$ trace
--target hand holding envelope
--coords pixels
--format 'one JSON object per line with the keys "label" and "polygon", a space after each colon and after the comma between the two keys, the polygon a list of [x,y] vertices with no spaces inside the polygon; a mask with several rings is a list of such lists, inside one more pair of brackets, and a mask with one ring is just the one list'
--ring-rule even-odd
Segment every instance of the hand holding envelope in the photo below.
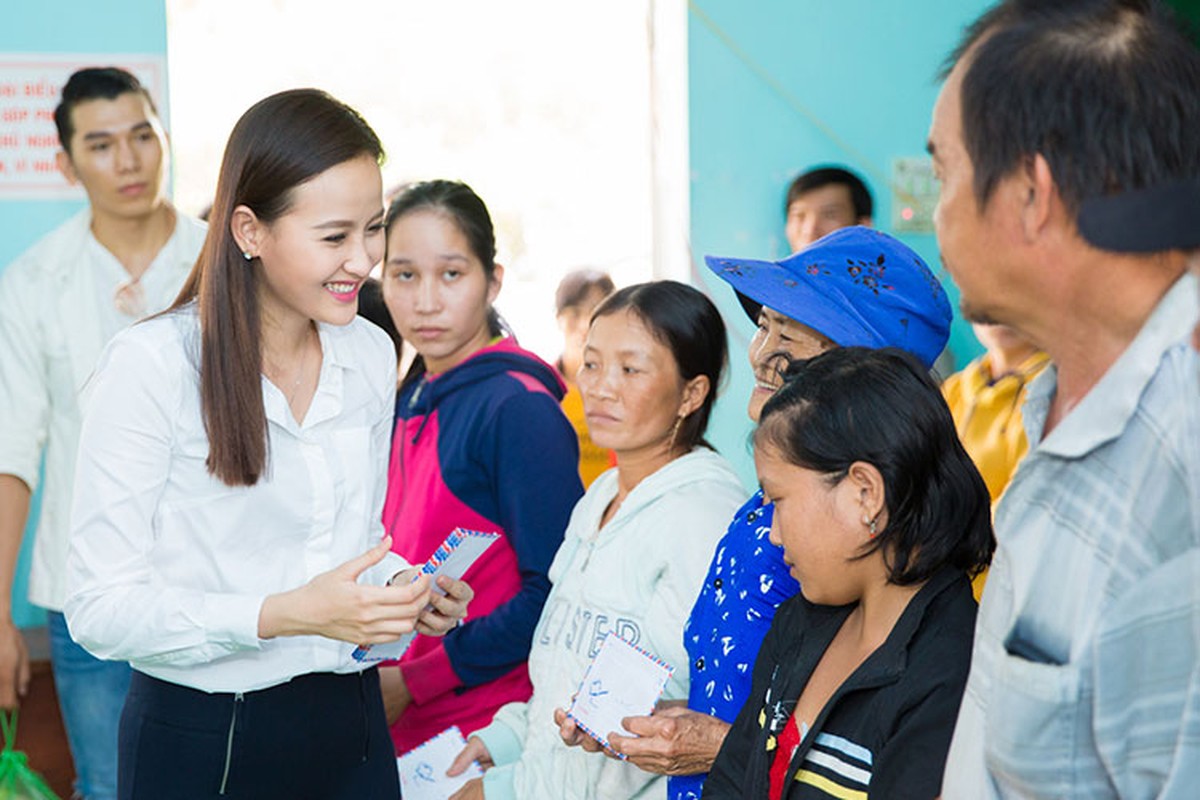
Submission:
{"label": "hand holding envelope", "polygon": [[[589,750],[595,750],[584,739],[589,737],[616,757],[622,759],[626,757],[612,749],[609,736],[614,733],[634,737],[622,724],[625,717],[640,717],[651,713],[673,671],[673,667],[612,633],[608,633],[582,681],[569,710],[563,716],[556,712],[555,719],[560,725],[560,733],[567,744],[578,744]],[[582,738],[577,731],[587,736]]]}

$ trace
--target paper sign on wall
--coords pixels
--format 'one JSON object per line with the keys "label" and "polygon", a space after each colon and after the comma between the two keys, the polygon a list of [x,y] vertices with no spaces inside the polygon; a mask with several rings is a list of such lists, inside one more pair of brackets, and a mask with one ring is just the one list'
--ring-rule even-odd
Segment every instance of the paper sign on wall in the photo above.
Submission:
{"label": "paper sign on wall", "polygon": [[132,72],[148,90],[166,124],[166,63],[163,55],[61,54],[24,54],[0,53],[0,200],[35,199],[78,199],[84,196],[82,190],[71,186],[56,168],[55,157],[60,147],[53,117],[62,88],[72,73],[87,66],[119,66]]}

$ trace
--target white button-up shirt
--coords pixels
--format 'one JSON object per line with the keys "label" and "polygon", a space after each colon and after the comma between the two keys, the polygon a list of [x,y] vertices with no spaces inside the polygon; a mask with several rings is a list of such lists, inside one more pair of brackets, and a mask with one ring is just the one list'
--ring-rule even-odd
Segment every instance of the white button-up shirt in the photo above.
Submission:
{"label": "white button-up shirt", "polygon": [[[135,320],[120,311],[114,301],[117,288],[130,279],[125,268],[90,232],[91,214],[87,208],[41,239],[0,274],[0,407],[4,416],[0,429],[0,474],[16,475],[34,490],[39,486],[39,467],[45,450],[45,480],[29,580],[29,601],[52,610],[62,610],[65,594],[65,570],[69,513],[80,418],[78,396],[107,341]],[[175,299],[202,246],[206,229],[202,222],[176,212],[175,231],[139,280],[144,299],[143,313],[156,313]]]}
{"label": "white button-up shirt", "polygon": [[[209,474],[205,464],[209,449],[199,398],[199,324],[194,305],[138,325],[117,336],[102,358],[85,400],[72,519],[65,612],[73,637],[101,658],[129,661],[138,670],[161,679],[207,691],[244,691],[268,687],[309,672],[352,672],[364,666],[350,658],[353,645],[316,636],[282,637],[264,642],[256,635],[260,608],[267,595],[292,589],[368,550],[379,541],[394,404],[396,365],[393,344],[382,331],[361,318],[344,327],[319,326],[323,358],[318,386],[303,423],[296,422],[282,393],[263,377],[262,388],[268,426],[269,468],[256,485],[231,487]],[[362,579],[379,585],[406,564],[391,553]]]}

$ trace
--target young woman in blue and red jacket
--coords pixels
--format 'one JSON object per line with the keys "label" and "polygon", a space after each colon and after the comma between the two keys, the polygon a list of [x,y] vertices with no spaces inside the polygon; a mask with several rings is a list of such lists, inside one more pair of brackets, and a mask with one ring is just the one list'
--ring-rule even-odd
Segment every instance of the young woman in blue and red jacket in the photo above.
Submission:
{"label": "young woman in blue and red jacket", "polygon": [[503,268],[495,262],[494,230],[484,202],[464,183],[439,180],[411,185],[393,200],[387,216],[383,281],[385,301],[401,335],[419,354],[399,389],[384,522],[398,552],[415,564],[425,561],[455,526],[501,533],[501,537],[463,577],[476,591],[465,623],[443,639],[419,636],[399,663],[381,668],[381,683],[397,752],[402,754],[455,723],[465,734],[487,725],[500,705],[528,699],[532,690],[526,667],[532,636],[550,586],[547,572],[562,539],[572,509],[583,493],[578,471],[578,439],[559,405],[565,388],[555,369],[505,335],[492,304],[501,287]]}

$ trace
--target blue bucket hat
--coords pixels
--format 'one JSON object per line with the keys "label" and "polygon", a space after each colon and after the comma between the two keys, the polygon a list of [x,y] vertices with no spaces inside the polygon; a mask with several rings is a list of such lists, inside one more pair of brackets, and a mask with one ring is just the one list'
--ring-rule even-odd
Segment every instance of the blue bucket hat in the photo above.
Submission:
{"label": "blue bucket hat", "polygon": [[946,346],[953,312],[942,285],[921,258],[905,244],[887,234],[859,225],[836,230],[780,262],[705,256],[706,266],[742,295],[815,330],[841,346],[898,347],[918,357],[929,368]]}

